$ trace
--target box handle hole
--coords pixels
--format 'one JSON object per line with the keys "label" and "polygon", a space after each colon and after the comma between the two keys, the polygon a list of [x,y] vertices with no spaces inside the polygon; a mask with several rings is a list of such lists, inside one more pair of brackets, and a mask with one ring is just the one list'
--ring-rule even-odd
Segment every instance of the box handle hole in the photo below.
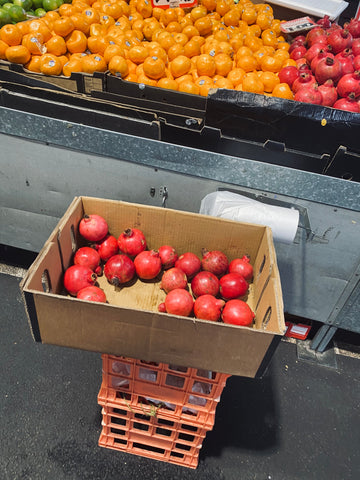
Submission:
{"label": "box handle hole", "polygon": [[75,237],[75,229],[73,224],[72,224],[70,229],[71,243],[72,252],[75,253],[75,252],[77,248]]}
{"label": "box handle hole", "polygon": [[266,329],[271,317],[272,311],[272,310],[271,306],[269,306],[266,311],[264,315],[264,317],[262,321],[262,328],[265,329]]}
{"label": "box handle hole", "polygon": [[259,274],[261,274],[264,268],[266,261],[266,256],[264,255],[262,262],[259,268]]}
{"label": "box handle hole", "polygon": [[43,290],[45,293],[49,293],[51,290],[51,284],[49,272],[46,268],[42,274],[41,279],[41,281]]}

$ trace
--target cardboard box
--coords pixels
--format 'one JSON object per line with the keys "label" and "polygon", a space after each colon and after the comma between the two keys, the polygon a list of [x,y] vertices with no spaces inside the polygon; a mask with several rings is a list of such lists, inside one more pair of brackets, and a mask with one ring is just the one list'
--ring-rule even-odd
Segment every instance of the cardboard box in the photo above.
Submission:
{"label": "cardboard box", "polygon": [[[45,244],[22,282],[21,286],[34,339],[44,343],[140,359],[184,366],[249,377],[261,376],[285,330],[282,293],[270,227],[243,223],[163,208],[88,197],[76,197]],[[111,233],[117,237],[126,227],[136,227],[143,230],[149,247],[155,249],[164,244],[172,244],[180,254],[190,250],[201,257],[201,248],[220,249],[225,252],[230,260],[249,253],[254,269],[254,280],[250,287],[247,301],[256,314],[254,327],[242,327],[161,313],[157,311],[158,304],[164,300],[165,294],[159,287],[160,280],[145,282],[138,280],[129,287],[117,288],[107,283],[106,277],[99,277],[99,285],[105,289],[109,304],[102,304],[80,300],[66,295],[62,284],[64,269],[71,265],[74,252],[83,242],[78,232],[78,225],[83,215],[96,213],[106,218]]]}

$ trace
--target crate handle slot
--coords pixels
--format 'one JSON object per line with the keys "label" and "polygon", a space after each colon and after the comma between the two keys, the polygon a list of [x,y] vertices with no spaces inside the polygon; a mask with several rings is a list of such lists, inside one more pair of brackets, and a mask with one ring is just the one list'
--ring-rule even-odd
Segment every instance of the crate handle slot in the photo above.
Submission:
{"label": "crate handle slot", "polygon": [[70,231],[71,240],[71,244],[72,252],[75,253],[77,246],[75,236],[75,228],[73,224],[71,224]]}
{"label": "crate handle slot", "polygon": [[259,275],[261,274],[264,268],[266,261],[266,256],[265,254],[259,268]]}
{"label": "crate handle slot", "polygon": [[262,323],[262,328],[265,329],[266,329],[271,317],[272,312],[272,308],[273,307],[269,306],[266,311],[263,318]]}
{"label": "crate handle slot", "polygon": [[41,277],[41,282],[43,290],[46,293],[50,293],[51,291],[51,284],[50,277],[49,273],[47,269],[45,269],[42,274]]}

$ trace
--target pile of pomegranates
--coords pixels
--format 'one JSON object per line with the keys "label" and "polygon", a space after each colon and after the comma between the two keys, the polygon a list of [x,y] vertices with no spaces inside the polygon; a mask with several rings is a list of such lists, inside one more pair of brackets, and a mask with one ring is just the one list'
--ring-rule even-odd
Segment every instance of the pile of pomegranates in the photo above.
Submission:
{"label": "pile of pomegranates", "polygon": [[328,16],[318,21],[318,25],[313,28],[305,35],[299,35],[292,39],[289,51],[291,57],[298,65],[285,67],[278,73],[280,81],[288,84],[294,93],[294,99],[298,101],[325,106],[357,113],[360,113],[360,21],[352,19],[342,27],[336,23],[330,23]]}
{"label": "pile of pomegranates", "polygon": [[153,280],[159,282],[159,286],[166,294],[165,301],[158,306],[158,311],[175,315],[188,316],[193,315],[199,319],[221,322],[238,325],[247,326],[252,325],[255,315],[246,301],[249,285],[253,277],[253,268],[247,255],[229,261],[225,253],[219,250],[209,251],[203,248],[201,258],[192,252],[185,252],[179,255],[172,245],[161,245],[156,250],[149,249],[143,232],[136,228],[128,228],[121,233],[118,238],[110,234],[107,222],[103,217],[94,214],[84,216],[79,223],[79,232],[88,245],[77,248],[72,265],[67,268],[64,274],[64,286],[69,294],[88,301],[107,302],[105,292],[97,284],[97,277],[104,274],[108,283],[117,286],[129,286],[134,279],[145,281]]}

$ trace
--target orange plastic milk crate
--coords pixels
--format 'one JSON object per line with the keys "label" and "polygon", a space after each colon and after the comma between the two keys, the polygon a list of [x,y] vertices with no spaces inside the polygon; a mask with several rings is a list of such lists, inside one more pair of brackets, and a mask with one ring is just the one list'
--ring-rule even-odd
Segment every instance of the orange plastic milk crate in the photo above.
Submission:
{"label": "orange plastic milk crate", "polygon": [[197,369],[114,356],[103,354],[103,381],[98,397],[98,402],[103,408],[102,430],[99,441],[100,446],[135,454],[192,468],[197,468],[199,451],[207,432],[213,429],[215,419],[215,411],[229,375]]}

